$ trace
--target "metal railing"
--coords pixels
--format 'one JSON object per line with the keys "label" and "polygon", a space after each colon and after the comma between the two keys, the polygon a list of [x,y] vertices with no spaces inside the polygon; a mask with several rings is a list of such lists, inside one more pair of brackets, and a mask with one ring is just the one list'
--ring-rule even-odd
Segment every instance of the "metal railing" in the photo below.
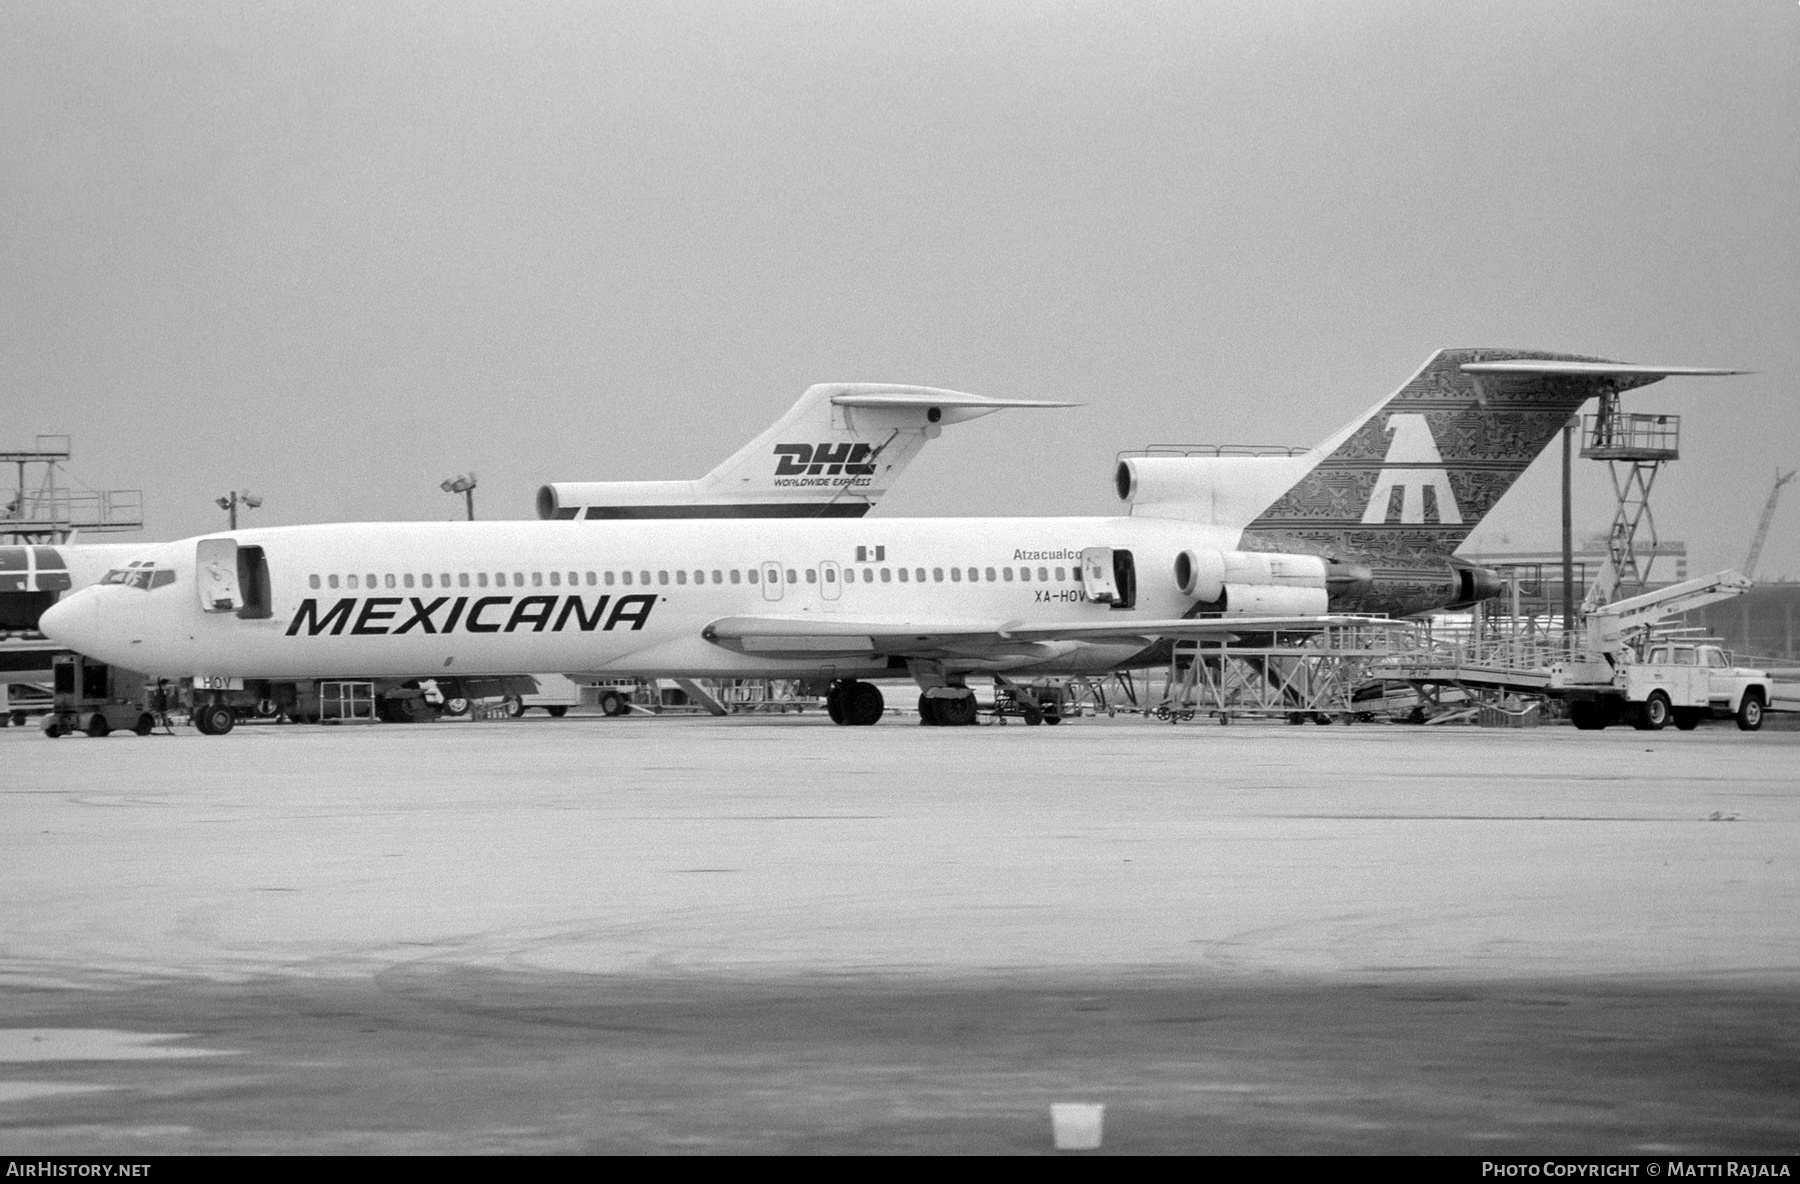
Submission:
{"label": "metal railing", "polygon": [[64,533],[76,529],[105,532],[141,529],[144,523],[142,490],[87,491],[59,487],[49,490],[27,491],[0,506],[0,535],[42,535]]}
{"label": "metal railing", "polygon": [[1680,417],[1676,415],[1659,415],[1617,412],[1607,415],[1584,415],[1581,455],[1585,458],[1616,460],[1672,460],[1678,458]]}
{"label": "metal railing", "polygon": [[1201,458],[1235,457],[1291,457],[1306,454],[1311,449],[1296,446],[1265,444],[1202,444],[1198,445],[1152,444],[1141,449],[1125,450],[1118,453],[1116,460],[1142,457]]}

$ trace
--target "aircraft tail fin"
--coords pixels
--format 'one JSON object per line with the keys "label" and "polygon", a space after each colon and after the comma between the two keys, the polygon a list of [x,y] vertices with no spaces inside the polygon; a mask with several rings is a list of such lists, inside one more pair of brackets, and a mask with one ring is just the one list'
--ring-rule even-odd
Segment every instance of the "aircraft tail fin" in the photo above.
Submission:
{"label": "aircraft tail fin", "polygon": [[1068,403],[986,397],[926,387],[879,384],[821,384],[810,387],[782,418],[702,478],[690,481],[556,483],[541,487],[538,497],[539,517],[572,519],[774,517],[860,517],[869,511],[917,454],[943,427],[1009,408],[1067,407]]}
{"label": "aircraft tail fin", "polygon": [[1308,542],[1315,549],[1400,560],[1450,555],[1587,401],[1678,375],[1725,375],[1742,371],[1624,364],[1567,354],[1493,349],[1440,350],[1397,392],[1307,454],[1303,473],[1248,524],[1248,532]]}

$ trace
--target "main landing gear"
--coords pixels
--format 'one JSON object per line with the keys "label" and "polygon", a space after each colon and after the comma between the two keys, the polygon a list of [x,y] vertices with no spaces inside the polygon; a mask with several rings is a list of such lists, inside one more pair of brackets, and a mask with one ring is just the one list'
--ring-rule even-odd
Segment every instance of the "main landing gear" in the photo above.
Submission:
{"label": "main landing gear", "polygon": [[871,726],[879,721],[884,712],[885,702],[879,689],[872,684],[853,680],[843,680],[833,684],[826,697],[827,713],[834,723],[846,726]]}
{"label": "main landing gear", "polygon": [[977,706],[974,692],[963,688],[956,688],[960,693],[947,697],[934,696],[930,694],[921,694],[919,701],[920,723],[927,726],[974,726],[977,721]]}

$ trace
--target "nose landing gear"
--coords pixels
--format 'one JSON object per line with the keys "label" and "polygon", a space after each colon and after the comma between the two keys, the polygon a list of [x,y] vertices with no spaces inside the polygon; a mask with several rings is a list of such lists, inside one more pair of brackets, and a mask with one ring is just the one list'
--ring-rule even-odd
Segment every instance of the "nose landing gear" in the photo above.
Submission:
{"label": "nose landing gear", "polygon": [[226,704],[214,701],[197,706],[192,715],[193,724],[204,735],[223,735],[229,733],[235,725],[235,714],[232,708]]}

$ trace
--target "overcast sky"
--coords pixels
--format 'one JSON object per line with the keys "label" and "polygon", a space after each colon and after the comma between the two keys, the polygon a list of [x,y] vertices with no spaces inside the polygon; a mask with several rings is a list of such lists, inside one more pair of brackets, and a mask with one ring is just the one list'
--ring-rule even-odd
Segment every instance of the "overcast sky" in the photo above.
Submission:
{"label": "overcast sky", "polygon": [[[697,477],[819,381],[894,381],[1087,403],[1080,411],[1005,413],[953,429],[925,453],[881,510],[885,515],[1114,513],[1113,455],[1150,442],[1316,442],[1392,390],[1438,346],[1543,347],[1641,362],[1752,367],[1752,378],[1671,380],[1628,397],[1628,408],[1683,415],[1683,453],[1655,489],[1663,537],[1688,540],[1697,572],[1741,561],[1777,466],[1800,465],[1800,10],[1794,0],[1644,3],[821,3],[83,2],[8,0],[0,16],[0,447],[26,447],[39,431],[74,435],[74,472],[92,487],[142,487],[153,540],[222,526],[213,496],[246,486],[267,499],[250,524],[459,516],[440,479],[474,468],[480,516],[528,518],[542,481]],[[1476,541],[1555,544],[1557,457],[1547,454],[1480,530]],[[1800,493],[1789,487],[1761,571],[1800,577]],[[1612,512],[1604,465],[1583,462],[1577,525],[1601,530]]]}

